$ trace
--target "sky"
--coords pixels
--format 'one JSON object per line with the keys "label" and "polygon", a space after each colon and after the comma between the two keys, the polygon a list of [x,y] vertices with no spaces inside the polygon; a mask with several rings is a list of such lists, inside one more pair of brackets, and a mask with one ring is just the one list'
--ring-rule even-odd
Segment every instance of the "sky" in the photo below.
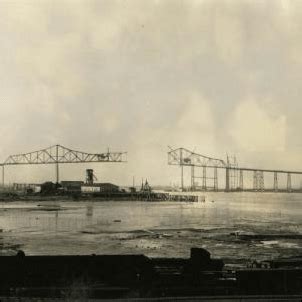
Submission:
{"label": "sky", "polygon": [[[93,168],[99,180],[113,182],[123,185],[132,184],[133,175],[137,183],[144,177],[152,184],[168,184],[179,179],[179,168],[167,165],[168,146],[175,148],[184,147],[202,154],[225,159],[226,154],[235,154],[241,166],[250,167],[302,170],[301,100],[302,90],[302,1],[268,0],[187,0],[183,1],[129,0],[118,1],[110,0],[86,1],[68,0],[22,0],[16,1],[0,0],[0,162],[12,154],[28,152],[59,144],[78,150],[94,153],[110,150],[128,152],[128,163],[65,165],[61,167],[61,179],[84,179],[85,168]],[[7,167],[7,182],[37,182],[55,179],[54,166]]]}

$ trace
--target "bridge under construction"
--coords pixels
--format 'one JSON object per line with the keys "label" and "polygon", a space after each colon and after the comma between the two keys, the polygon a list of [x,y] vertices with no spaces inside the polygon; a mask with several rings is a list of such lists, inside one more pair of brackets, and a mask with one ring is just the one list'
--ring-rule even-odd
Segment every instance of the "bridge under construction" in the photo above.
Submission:
{"label": "bridge under construction", "polygon": [[[302,192],[301,183],[302,185],[302,171],[297,171],[281,170],[239,167],[235,157],[232,161],[228,156],[226,161],[216,158],[209,157],[201,154],[196,153],[185,148],[170,149],[168,156],[168,165],[177,165],[181,167],[180,184],[181,191],[189,190],[187,191],[206,191],[210,190],[215,191],[219,191],[232,192],[237,191],[276,192]],[[185,186],[184,181],[185,181],[184,170],[185,166],[189,168],[190,185]],[[223,188],[218,185],[219,176],[219,170],[224,171]],[[293,186],[292,177],[294,176],[299,177],[300,181],[299,185]],[[271,181],[271,186],[266,186],[264,180]],[[251,183],[248,187],[246,179],[247,178],[251,179]],[[201,174],[197,173],[201,168]]]}
{"label": "bridge under construction", "polygon": [[11,155],[1,164],[2,168],[2,184],[4,187],[5,181],[5,166],[20,165],[36,165],[55,164],[56,182],[59,183],[59,168],[61,164],[89,163],[115,163],[126,162],[126,152],[114,152],[108,151],[104,153],[90,153],[79,151],[64,147],[64,146],[57,144],[41,150],[21,154]]}
{"label": "bridge under construction", "polygon": [[[232,192],[237,191],[276,192],[302,192],[302,171],[297,171],[244,167],[240,167],[235,158],[228,157],[224,160],[203,155],[182,147],[175,149],[170,148],[168,155],[168,164],[180,166],[181,170],[180,181],[180,187],[182,191],[219,191]],[[55,178],[57,183],[59,183],[59,168],[61,164],[88,163],[117,163],[126,162],[127,152],[113,152],[109,151],[102,153],[90,153],[74,150],[58,144],[44,149],[26,153],[11,155],[1,164],[2,168],[2,185],[5,186],[5,167],[16,165],[46,165],[51,164],[55,165]],[[190,181],[189,185],[185,185],[186,176],[184,172],[188,168]],[[293,177],[299,178],[299,184],[294,184]],[[271,185],[267,185],[270,181]],[[223,177],[220,176],[223,172]]]}

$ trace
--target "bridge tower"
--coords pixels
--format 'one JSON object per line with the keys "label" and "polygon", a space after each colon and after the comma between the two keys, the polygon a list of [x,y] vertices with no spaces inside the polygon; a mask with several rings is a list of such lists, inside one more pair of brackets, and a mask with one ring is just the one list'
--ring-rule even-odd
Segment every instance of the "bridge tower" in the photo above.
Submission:
{"label": "bridge tower", "polygon": [[255,172],[254,170],[253,187],[254,191],[264,191],[264,178],[263,171],[260,171],[256,170]]}
{"label": "bridge tower", "polygon": [[291,177],[291,173],[287,173],[287,191],[290,192],[292,191]]}
{"label": "bridge tower", "polygon": [[214,191],[218,191],[218,176],[217,167],[214,167]]}
{"label": "bridge tower", "polygon": [[183,161],[184,163],[183,158],[184,160],[183,155],[183,148],[180,148],[180,160],[181,176],[181,191],[184,191],[184,180]]}
{"label": "bridge tower", "polygon": [[226,167],[225,172],[226,170],[226,182],[225,191],[228,192],[229,192],[230,188],[230,176],[229,169],[230,171],[229,167]]}
{"label": "bridge tower", "polygon": [[202,181],[202,190],[206,191],[207,189],[207,177],[206,170],[206,166],[203,166],[203,170]]}
{"label": "bridge tower", "polygon": [[193,164],[191,167],[191,191],[195,191],[195,167]]}
{"label": "bridge tower", "polygon": [[242,192],[243,188],[243,170],[240,170],[239,174],[240,172],[239,177],[239,188]]}

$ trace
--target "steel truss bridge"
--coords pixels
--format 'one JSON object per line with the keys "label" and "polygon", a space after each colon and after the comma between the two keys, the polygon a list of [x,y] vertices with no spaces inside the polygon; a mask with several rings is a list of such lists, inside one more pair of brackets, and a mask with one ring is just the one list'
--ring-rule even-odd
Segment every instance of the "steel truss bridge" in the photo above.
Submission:
{"label": "steel truss bridge", "polygon": [[1,164],[2,168],[2,180],[3,186],[5,178],[4,171],[5,166],[18,165],[29,165],[50,164],[54,164],[56,168],[56,182],[59,183],[59,165],[62,164],[87,163],[100,162],[104,163],[105,162],[126,162],[127,152],[110,152],[109,150],[105,153],[89,153],[75,150],[65,147],[61,145],[57,144],[41,150],[21,154],[11,155]]}
{"label": "steel truss bridge", "polygon": [[[222,169],[225,170],[225,186],[224,191],[228,192],[233,191],[257,191],[262,192],[267,191],[282,192],[280,191],[293,192],[292,183],[292,175],[302,175],[302,171],[275,170],[271,169],[264,169],[239,167],[236,161],[231,162],[228,157],[226,161],[219,159],[210,157],[196,153],[185,148],[180,148],[174,149],[170,148],[168,155],[168,164],[180,166],[181,170],[181,190],[185,190],[184,183],[184,167],[191,167],[191,183],[189,190],[194,191],[197,189],[196,180],[201,179],[202,183],[201,190],[209,190],[218,191],[218,169]],[[244,179],[244,172],[253,172],[253,186],[250,190],[245,186]],[[273,175],[273,188],[269,189],[265,189],[264,177],[264,173]],[[286,187],[282,190],[278,184],[279,176],[281,174],[286,174]],[[196,176],[196,168],[202,168],[202,176]],[[209,169],[213,169],[213,177],[207,177],[207,172]],[[211,181],[211,186],[206,181],[210,179]],[[301,188],[298,192],[302,192]]]}

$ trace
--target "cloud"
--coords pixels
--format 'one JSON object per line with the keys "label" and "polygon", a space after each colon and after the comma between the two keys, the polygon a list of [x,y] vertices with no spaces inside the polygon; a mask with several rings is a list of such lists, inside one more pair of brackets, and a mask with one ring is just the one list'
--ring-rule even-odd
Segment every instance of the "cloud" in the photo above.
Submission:
{"label": "cloud", "polygon": [[[129,162],[123,166],[96,166],[100,173],[112,181],[123,183],[131,182],[133,174],[149,176],[153,183],[169,183],[170,171],[166,163],[167,145],[188,147],[205,154],[221,157],[228,151],[238,153],[239,158],[247,158],[251,166],[262,158],[263,164],[275,157],[277,166],[279,152],[287,152],[292,155],[287,164],[299,166],[302,143],[302,139],[299,132],[301,128],[301,84],[300,73],[302,62],[302,7],[299,1],[194,1],[89,1],[47,1],[1,1],[0,6],[0,131],[2,141],[0,155],[4,160],[9,154],[29,151],[57,143],[81,150],[95,152],[105,151],[108,147],[129,152]],[[71,179],[77,172],[80,176],[83,167],[73,168],[66,166],[62,175]],[[40,178],[46,179],[48,174],[41,171]],[[22,174],[10,176],[16,179],[22,178]],[[32,172],[38,178],[39,172]]]}
{"label": "cloud", "polygon": [[286,150],[286,139],[287,121],[285,115],[281,114],[277,117],[273,117],[267,112],[256,102],[252,100],[247,100],[238,105],[230,119],[228,130],[234,142],[242,152],[269,152],[272,150],[280,152]]}

